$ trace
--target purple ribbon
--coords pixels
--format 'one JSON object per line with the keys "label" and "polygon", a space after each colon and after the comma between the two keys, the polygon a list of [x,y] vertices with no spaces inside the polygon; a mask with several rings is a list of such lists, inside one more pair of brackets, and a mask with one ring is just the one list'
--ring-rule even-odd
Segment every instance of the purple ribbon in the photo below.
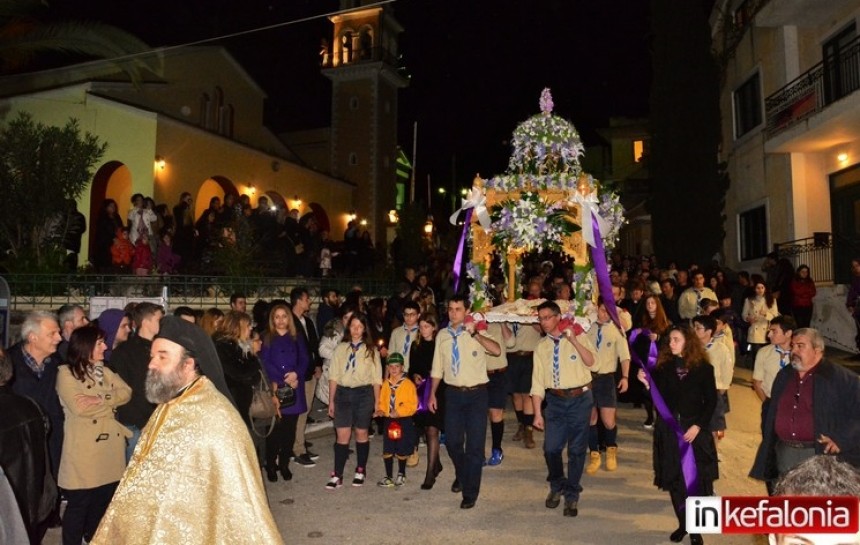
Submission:
{"label": "purple ribbon", "polygon": [[458,293],[458,291],[461,275],[462,264],[467,234],[470,228],[472,213],[473,215],[474,208],[468,208],[465,212],[465,219],[462,232],[460,238],[458,247],[453,266],[454,288],[454,294]]}
{"label": "purple ribbon", "polygon": [[595,246],[591,248],[592,260],[593,262],[600,294],[603,298],[604,304],[609,315],[613,322],[618,326],[619,330],[624,331],[619,319],[610,281],[604,248],[599,223],[593,213],[591,213],[591,218],[595,239]]}
{"label": "purple ribbon", "polygon": [[[644,371],[650,386],[650,391],[654,406],[662,419],[675,435],[678,443],[682,472],[685,482],[688,497],[697,495],[699,490],[698,481],[698,475],[692,443],[686,442],[683,437],[685,432],[678,421],[674,416],[656,386],[651,373],[656,366],[657,356],[657,347],[655,341],[650,341],[647,365],[643,363],[635,351],[633,346],[640,334],[648,336],[652,333],[647,329],[639,328],[632,331],[629,339],[630,353],[632,358]],[[679,508],[684,509],[683,503]]]}
{"label": "purple ribbon", "polygon": [[424,414],[426,413],[430,413],[429,403],[432,390],[432,379],[429,377],[422,381],[417,387],[418,407],[416,412]]}

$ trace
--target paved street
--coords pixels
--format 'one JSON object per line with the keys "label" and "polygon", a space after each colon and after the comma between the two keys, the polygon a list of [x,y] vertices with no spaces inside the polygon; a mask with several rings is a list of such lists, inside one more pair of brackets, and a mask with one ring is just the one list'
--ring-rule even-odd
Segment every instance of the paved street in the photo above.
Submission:
{"label": "paved street", "polygon": [[[485,469],[480,498],[474,510],[459,510],[460,497],[449,491],[454,472],[446,454],[441,458],[445,467],[433,491],[420,490],[425,460],[408,474],[408,483],[401,489],[382,489],[375,485],[383,473],[380,438],[373,438],[368,483],[362,488],[345,487],[332,493],[322,488],[331,469],[333,431],[315,433],[313,450],[322,455],[316,467],[307,469],[292,464],[294,476],[291,482],[266,483],[272,510],[287,544],[417,545],[443,543],[504,545],[573,543],[592,544],[669,544],[668,535],[677,526],[666,494],[652,486],[650,432],[643,429],[644,411],[625,405],[619,411],[619,470],[613,474],[602,470],[595,476],[585,476],[578,518],[563,518],[562,508],[546,509],[543,504],[548,489],[544,480],[546,473],[538,434],[538,449],[528,450],[509,440],[514,431],[513,414],[508,415],[505,439],[505,459],[501,467]],[[749,386],[751,371],[738,368],[730,395],[732,410],[728,417],[729,431],[720,446],[721,478],[715,485],[718,495],[763,494],[764,486],[745,477],[759,439],[759,404]],[[707,536],[705,543],[733,545],[764,544],[760,536]],[[61,543],[59,529],[52,531],[44,543],[51,545]],[[354,459],[347,463],[348,474],[354,467]]]}

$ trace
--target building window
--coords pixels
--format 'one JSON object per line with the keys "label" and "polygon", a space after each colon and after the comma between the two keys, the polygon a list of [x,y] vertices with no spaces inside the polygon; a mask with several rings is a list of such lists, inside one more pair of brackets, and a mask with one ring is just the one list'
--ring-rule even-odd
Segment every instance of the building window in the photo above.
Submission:
{"label": "building window", "polygon": [[349,164],[352,166],[356,166],[358,163],[357,154],[353,152],[349,154]]}
{"label": "building window", "polygon": [[768,236],[766,208],[764,204],[760,206],[746,211],[739,215],[740,257],[741,261],[751,260],[763,257],[768,253]]}
{"label": "building window", "polygon": [[352,111],[357,110],[359,107],[359,101],[358,97],[352,96],[354,97],[350,97],[349,102],[349,106]]}
{"label": "building window", "polygon": [[644,152],[644,140],[634,140],[633,143],[633,158],[636,163],[641,162]]}
{"label": "building window", "polygon": [[734,95],[735,138],[739,138],[754,129],[762,123],[762,113],[761,102],[760,81],[759,74],[756,73],[735,90]]}

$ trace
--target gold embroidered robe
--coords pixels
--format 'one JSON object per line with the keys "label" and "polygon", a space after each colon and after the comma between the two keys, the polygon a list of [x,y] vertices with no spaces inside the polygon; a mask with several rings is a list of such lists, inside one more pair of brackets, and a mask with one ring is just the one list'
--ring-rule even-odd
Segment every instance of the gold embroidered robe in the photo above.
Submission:
{"label": "gold embroidered robe", "polygon": [[206,377],[201,377],[177,398],[158,406],[145,427],[127,469],[90,545],[219,544],[283,544],[282,540],[269,508],[255,451],[246,426],[233,406]]}

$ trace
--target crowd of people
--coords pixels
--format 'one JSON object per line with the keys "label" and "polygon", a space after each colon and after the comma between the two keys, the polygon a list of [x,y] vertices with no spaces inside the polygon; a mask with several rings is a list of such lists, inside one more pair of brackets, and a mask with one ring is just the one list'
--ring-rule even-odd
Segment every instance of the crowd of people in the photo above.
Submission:
{"label": "crowd of people", "polygon": [[267,273],[282,276],[326,277],[338,274],[355,275],[373,268],[375,251],[369,232],[356,221],[350,222],[342,241],[334,242],[319,224],[313,212],[300,215],[299,210],[278,206],[264,195],[257,198],[257,206],[253,207],[249,196],[227,193],[224,198],[212,197],[207,208],[195,218],[193,197],[185,191],[172,209],[140,194],[133,195],[127,217],[122,218],[115,200],[106,198],[95,221],[93,247],[89,258],[97,272],[142,275],[192,274],[202,271],[211,274],[225,271],[225,261],[243,255]]}
{"label": "crowd of people", "polygon": [[[744,356],[754,369],[754,388],[762,403],[762,444],[750,475],[766,481],[770,492],[779,477],[815,454],[832,454],[860,467],[860,383],[847,370],[824,360],[821,335],[799,323],[809,312],[808,268],[802,267],[782,286],[768,262],[761,276],[720,270],[660,268],[652,257],[634,260],[615,257],[610,275],[614,300],[597,299],[597,320],[587,332],[559,307],[572,298],[573,267],[544,260],[526,263],[522,297],[537,300],[537,323],[519,320],[488,323],[470,313],[468,299],[452,291],[446,276],[409,268],[391,298],[366,298],[358,288],[346,294],[322,289],[314,317],[310,292],[296,287],[287,300],[257,301],[249,311],[246,296],[234,293],[226,310],[164,309],[148,302],[106,311],[90,324],[82,307],[68,304],[55,313],[31,312],[22,326],[21,340],[0,357],[0,393],[32,398],[15,412],[16,426],[31,429],[28,465],[8,464],[9,450],[0,445],[0,464],[18,495],[23,519],[32,543],[38,543],[47,527],[58,522],[60,498],[67,502],[62,521],[64,543],[151,543],[154,536],[178,536],[177,541],[210,542],[212,533],[259,532],[259,542],[281,542],[265,500],[263,481],[292,481],[291,463],[310,468],[321,461],[305,434],[314,402],[326,405],[335,433],[326,490],[363,486],[374,472],[382,489],[406,486],[408,468],[418,465],[419,444],[427,445],[422,490],[432,489],[443,469],[441,446],[444,442],[453,470],[451,490],[461,495],[460,508],[473,509],[479,500],[483,468],[501,465],[511,443],[533,450],[541,430],[549,491],[544,503],[551,510],[564,503],[563,516],[578,517],[582,474],[619,470],[619,441],[615,412],[620,401],[643,406],[646,430],[653,430],[655,485],[668,492],[680,526],[669,537],[678,543],[687,535],[683,507],[688,494],[712,495],[719,472],[718,443],[724,436],[735,362]],[[177,503],[196,497],[234,497],[223,483],[239,478],[244,497],[216,503],[215,510],[244,507],[213,529],[184,516]],[[249,411],[262,381],[262,395],[271,399],[276,415],[272,424],[254,419]],[[368,442],[375,434],[383,438],[383,458],[375,472]],[[506,446],[504,410],[513,406],[518,427]],[[682,468],[691,455],[698,475],[693,486]],[[165,494],[166,468],[171,467],[170,486],[177,494]],[[355,454],[351,480],[345,476],[349,454]],[[703,543],[700,535],[690,534],[691,543]],[[485,452],[488,427],[492,448]]]}

